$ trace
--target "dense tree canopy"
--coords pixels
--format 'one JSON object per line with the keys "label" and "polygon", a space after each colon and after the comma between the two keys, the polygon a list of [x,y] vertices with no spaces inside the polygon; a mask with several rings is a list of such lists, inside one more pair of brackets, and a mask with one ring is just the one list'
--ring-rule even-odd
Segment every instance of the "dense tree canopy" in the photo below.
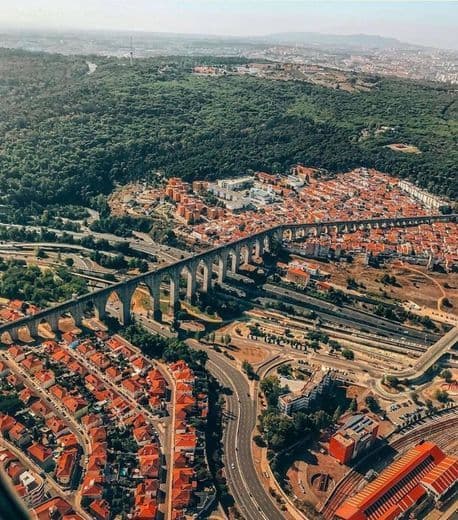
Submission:
{"label": "dense tree canopy", "polygon": [[140,348],[145,354],[155,359],[161,358],[168,362],[175,362],[181,359],[185,361],[189,366],[195,370],[201,369],[205,366],[208,356],[206,352],[192,349],[180,340],[173,338],[164,338],[158,335],[149,333],[146,329],[137,324],[126,327],[122,332],[123,336],[133,344]]}
{"label": "dense tree canopy", "polygon": [[[115,183],[146,177],[157,169],[189,179],[218,177],[242,174],[249,170],[284,171],[297,162],[338,171],[365,165],[417,181],[426,188],[453,197],[457,197],[456,92],[447,86],[427,85],[392,79],[374,78],[374,88],[367,92],[351,93],[294,81],[286,82],[239,76],[199,77],[191,74],[192,58],[177,58],[136,60],[131,68],[127,60],[96,58],[98,69],[88,76],[85,58],[26,53],[21,51],[0,50],[0,192],[11,207],[43,207],[49,204],[88,204],[97,194],[110,192]],[[385,147],[392,142],[408,143],[421,149],[421,154],[399,153]],[[394,134],[372,133],[369,139],[360,140],[362,129],[374,129],[382,125],[396,127]]]}
{"label": "dense tree canopy", "polygon": [[48,269],[43,271],[37,266],[25,266],[17,262],[13,261],[0,263],[0,270],[3,271],[0,276],[0,295],[7,298],[14,299],[18,298],[37,305],[41,307],[45,307],[52,303],[66,300],[72,298],[75,294],[79,295],[87,292],[87,284],[84,280],[73,275],[64,268],[60,267],[53,271]]}

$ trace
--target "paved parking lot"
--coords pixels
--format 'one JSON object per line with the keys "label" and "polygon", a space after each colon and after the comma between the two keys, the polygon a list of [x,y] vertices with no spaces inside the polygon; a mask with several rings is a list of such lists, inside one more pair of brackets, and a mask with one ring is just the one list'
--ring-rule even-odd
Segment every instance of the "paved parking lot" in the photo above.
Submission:
{"label": "paved parking lot", "polygon": [[390,405],[387,409],[387,415],[391,422],[395,425],[402,425],[417,414],[419,413],[423,414],[425,410],[425,407],[417,406],[411,399]]}
{"label": "paved parking lot", "polygon": [[427,424],[433,424],[440,421],[444,416],[446,414],[450,415],[454,414],[458,414],[458,408],[451,409],[442,411],[435,415],[428,417],[424,416],[413,424],[403,428],[402,432],[408,432],[421,426]]}

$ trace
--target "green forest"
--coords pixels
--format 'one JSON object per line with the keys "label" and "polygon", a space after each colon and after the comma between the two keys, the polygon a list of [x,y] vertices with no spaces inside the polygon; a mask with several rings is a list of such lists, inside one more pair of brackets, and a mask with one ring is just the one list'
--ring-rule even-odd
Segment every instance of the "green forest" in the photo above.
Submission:
{"label": "green forest", "polygon": [[[297,81],[276,81],[244,76],[201,77],[191,74],[193,64],[225,62],[221,58],[163,58],[135,60],[133,67],[124,59],[92,57],[86,59],[98,63],[95,73],[89,74],[85,58],[0,49],[0,202],[10,208],[26,208],[37,215],[50,205],[89,205],[97,194],[110,192],[115,184],[146,177],[159,169],[169,176],[210,179],[245,174],[248,170],[284,171],[297,162],[338,172],[357,166],[368,166],[415,181],[431,191],[454,198],[458,196],[456,167],[458,163],[456,90],[451,87],[384,78],[367,78],[375,86],[368,92],[350,93]],[[399,153],[385,147],[393,141],[418,146],[420,154]],[[371,131],[371,137],[360,140],[363,129],[373,130],[384,125],[395,128],[394,133],[377,134]]]}
{"label": "green forest", "polygon": [[43,271],[37,266],[26,266],[18,261],[5,261],[0,258],[0,294],[4,297],[11,299],[18,298],[34,304],[40,307],[46,307],[53,303],[64,301],[71,298],[76,294],[79,295],[84,294],[88,291],[86,281],[73,275],[66,269],[62,267],[57,268],[55,272],[50,270]]}

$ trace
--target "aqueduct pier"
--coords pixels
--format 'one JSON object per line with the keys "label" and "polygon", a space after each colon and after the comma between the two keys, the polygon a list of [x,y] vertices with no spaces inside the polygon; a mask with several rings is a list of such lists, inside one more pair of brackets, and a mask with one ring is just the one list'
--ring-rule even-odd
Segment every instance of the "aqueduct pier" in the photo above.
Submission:
{"label": "aqueduct pier", "polygon": [[279,225],[219,246],[152,271],[75,298],[12,322],[0,325],[0,336],[7,332],[13,341],[17,341],[20,328],[27,328],[31,337],[38,337],[38,325],[47,322],[53,331],[58,331],[58,320],[64,316],[72,316],[76,326],[80,326],[88,309],[93,310],[98,319],[103,321],[107,313],[106,309],[109,296],[115,293],[120,303],[120,323],[126,326],[131,320],[131,301],[136,288],[147,286],[151,295],[154,317],[159,318],[161,314],[160,307],[160,288],[162,283],[169,283],[169,306],[173,312],[178,306],[180,297],[179,286],[180,278],[184,275],[187,280],[185,298],[191,302],[197,291],[198,277],[201,281],[200,291],[207,292],[212,288],[213,271],[217,274],[218,283],[222,284],[228,272],[237,273],[242,262],[250,264],[254,256],[261,257],[264,252],[271,250],[273,244],[303,239],[310,235],[318,235],[332,231],[339,233],[350,233],[358,230],[383,229],[398,227],[416,226],[425,223],[457,221],[458,214],[444,215],[389,218]]}

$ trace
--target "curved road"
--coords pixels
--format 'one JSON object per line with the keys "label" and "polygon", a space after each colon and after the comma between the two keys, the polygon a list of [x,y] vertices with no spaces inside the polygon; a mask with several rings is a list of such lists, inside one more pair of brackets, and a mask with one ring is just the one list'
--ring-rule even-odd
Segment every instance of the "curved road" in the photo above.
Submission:
{"label": "curved road", "polygon": [[207,367],[212,374],[221,384],[232,389],[233,395],[226,396],[228,421],[224,433],[224,450],[225,468],[229,486],[242,517],[246,520],[282,520],[284,516],[261,483],[254,465],[251,447],[252,441],[252,433],[256,423],[256,406],[249,394],[249,385],[244,375],[225,360],[223,356],[210,349],[205,348],[195,340],[188,340],[187,343],[195,349],[205,350],[209,357]]}
{"label": "curved road", "polygon": [[411,382],[415,382],[418,379],[435,363],[445,354],[452,349],[458,344],[458,327],[454,327],[429,348],[417,361],[413,367],[391,374],[397,377],[410,380]]}

